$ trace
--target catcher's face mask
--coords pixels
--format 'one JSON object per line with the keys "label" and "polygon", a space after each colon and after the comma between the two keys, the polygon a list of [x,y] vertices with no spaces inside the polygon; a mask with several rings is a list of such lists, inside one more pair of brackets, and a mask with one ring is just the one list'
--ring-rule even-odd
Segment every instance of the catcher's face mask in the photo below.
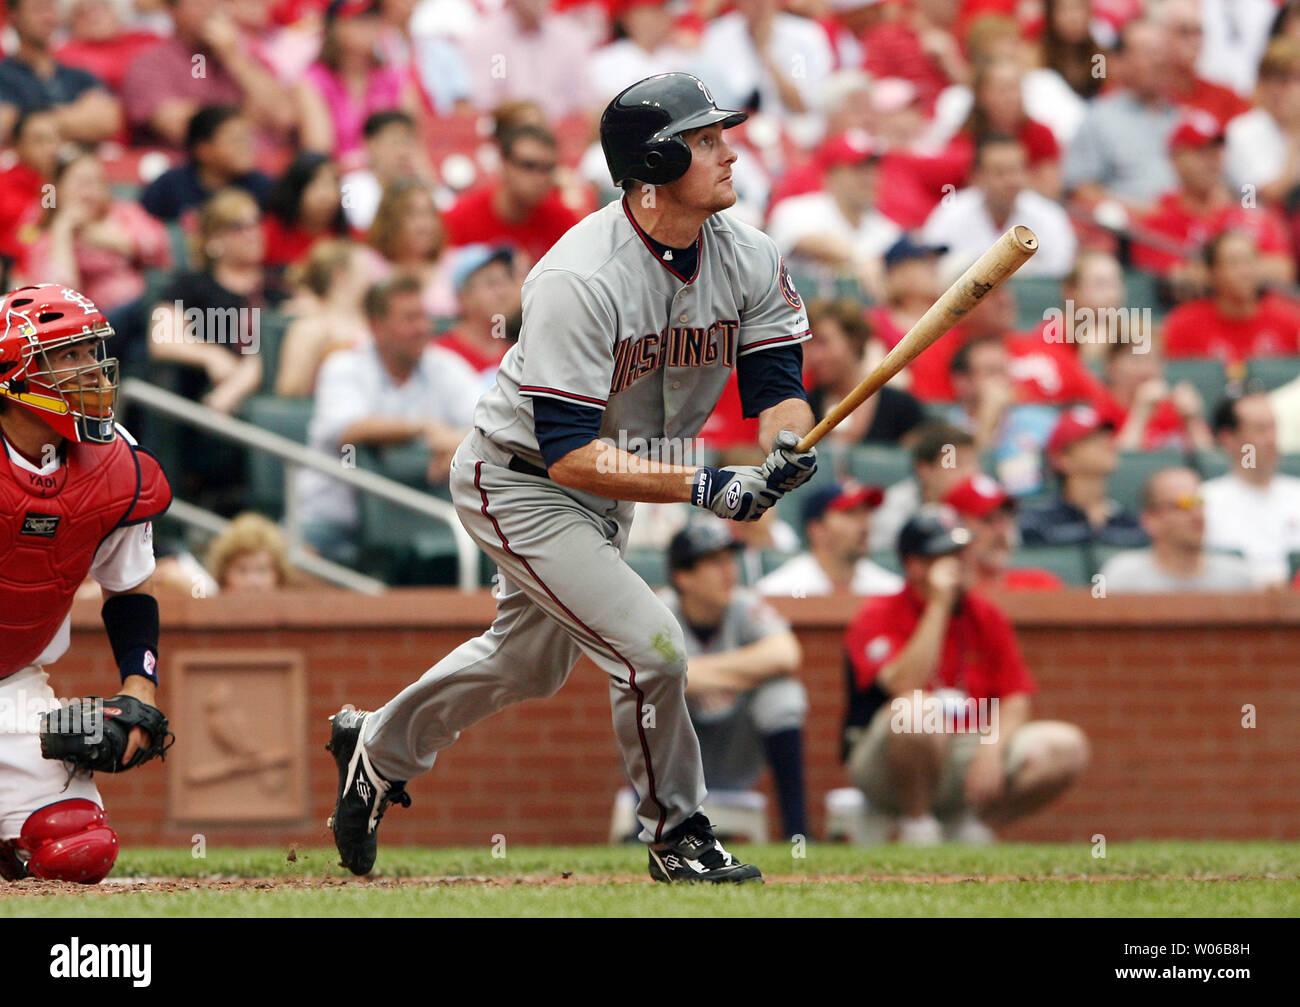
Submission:
{"label": "catcher's face mask", "polygon": [[114,406],[118,382],[118,360],[107,356],[105,343],[115,332],[93,303],[77,292],[51,284],[16,290],[4,299],[0,330],[0,395],[43,420],[59,434],[76,442],[109,443],[115,438]]}

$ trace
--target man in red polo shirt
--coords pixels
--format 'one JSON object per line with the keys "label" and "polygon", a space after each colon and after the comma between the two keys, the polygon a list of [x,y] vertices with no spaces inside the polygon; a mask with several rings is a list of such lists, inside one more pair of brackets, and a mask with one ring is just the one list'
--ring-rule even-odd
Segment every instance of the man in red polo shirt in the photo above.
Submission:
{"label": "man in red polo shirt", "polygon": [[994,477],[978,472],[963,479],[950,489],[942,501],[954,509],[971,534],[970,558],[973,575],[973,586],[980,590],[1059,590],[1065,586],[1060,577],[1046,569],[1026,567],[1014,568],[1007,566],[1013,552],[1015,501]]}
{"label": "man in red polo shirt", "polygon": [[0,266],[20,260],[26,249],[35,239],[47,195],[53,196],[52,180],[62,139],[56,114],[52,109],[27,112],[16,121],[13,138],[17,162],[0,174]]}
{"label": "man in red polo shirt", "polygon": [[501,173],[499,179],[463,194],[443,216],[450,246],[471,244],[510,245],[527,256],[525,268],[540,259],[560,237],[581,218],[563,202],[556,187],[557,145],[554,135],[542,126],[525,125],[506,133],[501,140]]}
{"label": "man in red polo shirt", "polygon": [[989,827],[1005,824],[1047,804],[1067,788],[1087,764],[1088,746],[1082,730],[1061,721],[1030,721],[1030,697],[1036,688],[1005,615],[991,602],[969,589],[973,568],[964,554],[972,538],[950,507],[929,504],[902,528],[897,547],[907,583],[900,593],[869,599],[851,622],[846,637],[849,695],[843,742],[849,775],[875,809],[899,816],[899,841],[915,845],[935,845],[946,836],[960,841],[987,842],[993,838]]}

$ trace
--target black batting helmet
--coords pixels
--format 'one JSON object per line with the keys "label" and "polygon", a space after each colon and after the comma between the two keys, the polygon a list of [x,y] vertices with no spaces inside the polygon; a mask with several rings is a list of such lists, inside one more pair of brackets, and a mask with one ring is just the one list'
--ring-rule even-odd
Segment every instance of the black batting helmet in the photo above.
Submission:
{"label": "black batting helmet", "polygon": [[685,175],[691,160],[690,149],[678,134],[720,122],[726,129],[744,122],[748,113],[718,108],[706,85],[698,78],[685,72],[672,72],[649,77],[625,89],[609,103],[602,116],[600,128],[601,143],[613,181],[617,185],[630,178],[656,185],[665,185]]}

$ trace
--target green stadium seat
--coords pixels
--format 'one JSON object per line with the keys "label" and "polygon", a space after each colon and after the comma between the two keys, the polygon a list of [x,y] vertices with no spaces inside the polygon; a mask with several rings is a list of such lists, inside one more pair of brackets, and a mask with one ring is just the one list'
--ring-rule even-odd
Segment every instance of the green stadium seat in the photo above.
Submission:
{"label": "green stadium seat", "polygon": [[1300,376],[1300,356],[1281,356],[1279,357],[1261,357],[1250,359],[1247,368],[1247,377],[1250,382],[1259,384],[1271,391],[1284,385]]}
{"label": "green stadium seat", "polygon": [[1033,331],[1043,322],[1048,308],[1062,308],[1061,280],[1051,277],[1023,277],[1017,276],[1008,281],[1008,285],[1016,297],[1017,309],[1017,327],[1024,331]]}
{"label": "green stadium seat", "polygon": [[1229,470],[1229,460],[1221,451],[1215,450],[1195,452],[1192,461],[1192,467],[1200,474],[1203,482],[1226,475]]}
{"label": "green stadium seat", "polygon": [[909,477],[912,473],[912,460],[910,452],[903,448],[885,445],[852,445],[843,455],[843,472],[856,482],[878,486],[884,488]]}
{"label": "green stadium seat", "polygon": [[1184,452],[1180,449],[1167,449],[1159,451],[1139,452],[1122,452],[1119,457],[1119,465],[1108,481],[1109,494],[1126,508],[1135,512],[1140,509],[1139,500],[1142,486],[1151,474],[1163,468],[1187,464]]}
{"label": "green stadium seat", "polygon": [[1154,321],[1160,321],[1168,310],[1159,293],[1160,278],[1155,275],[1141,270],[1128,269],[1124,273],[1128,307],[1145,308],[1152,310]]}
{"label": "green stadium seat", "polygon": [[454,532],[446,523],[397,505],[370,494],[362,493],[358,495],[360,515],[361,565],[363,571],[394,585],[453,585],[457,583],[458,557]]}
{"label": "green stadium seat", "polygon": [[[286,437],[299,443],[305,444],[313,406],[312,399],[287,398],[270,395],[254,395],[245,402],[242,411],[242,418],[260,428]],[[284,466],[279,458],[260,451],[250,451],[248,469],[250,504],[254,509],[277,518],[282,515],[284,506]]]}
{"label": "green stadium seat", "polygon": [[880,550],[871,554],[870,559],[877,564],[885,569],[897,574],[902,575],[902,565],[896,550],[888,549],[890,550]]}
{"label": "green stadium seat", "polygon": [[273,394],[284,340],[292,318],[277,311],[263,310],[259,312],[258,335],[259,340],[258,353],[262,363],[261,391],[266,394]]}
{"label": "green stadium seat", "polygon": [[1129,547],[1094,543],[1084,547],[1084,553],[1090,576],[1099,573],[1104,566],[1114,555],[1133,550]]}
{"label": "green stadium seat", "polygon": [[1203,401],[1207,415],[1212,414],[1218,402],[1224,398],[1227,381],[1226,373],[1222,362],[1216,359],[1206,358],[1187,358],[1166,361],[1165,376],[1170,385],[1189,381],[1197,390]]}
{"label": "green stadium seat", "polygon": [[1287,475],[1295,477],[1300,477],[1300,454],[1288,454],[1281,456],[1280,463],[1280,471]]}
{"label": "green stadium seat", "polygon": [[1077,546],[1022,546],[1012,552],[1008,565],[1014,569],[1041,568],[1054,573],[1071,586],[1084,586],[1089,583],[1090,565],[1084,549]]}
{"label": "green stadium seat", "polygon": [[760,557],[761,567],[763,575],[767,575],[794,557],[798,553],[794,553],[771,549],[761,551]]}
{"label": "green stadium seat", "polygon": [[189,235],[178,221],[169,221],[164,224],[170,243],[174,269],[178,272],[184,272],[189,266]]}
{"label": "green stadium seat", "polygon": [[626,561],[646,582],[652,588],[667,586],[669,582],[668,577],[667,561],[664,548],[641,546],[628,549],[625,557]]}
{"label": "green stadium seat", "polygon": [[1289,580],[1294,580],[1297,574],[1300,573],[1300,552],[1293,552],[1289,554]]}

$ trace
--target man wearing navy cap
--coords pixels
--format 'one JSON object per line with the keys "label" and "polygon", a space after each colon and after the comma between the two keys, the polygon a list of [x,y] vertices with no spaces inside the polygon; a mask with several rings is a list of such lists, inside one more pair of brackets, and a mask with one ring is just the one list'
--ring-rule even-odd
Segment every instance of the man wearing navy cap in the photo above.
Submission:
{"label": "man wearing navy cap", "polygon": [[809,548],[791,559],[761,579],[757,585],[759,592],[770,596],[805,597],[838,594],[872,595],[893,593],[902,586],[901,578],[867,558],[871,513],[882,501],[884,493],[877,487],[833,483],[806,491],[803,513],[804,529]]}
{"label": "man wearing navy cap", "polygon": [[966,551],[973,538],[950,506],[927,504],[901,528],[897,546],[907,583],[899,593],[866,601],[845,634],[849,690],[843,749],[851,779],[874,808],[899,817],[899,840],[912,845],[934,845],[947,837],[973,843],[992,841],[990,827],[1007,823],[1045,805],[1070,785],[1087,763],[1087,741],[1077,726],[1055,721],[1030,721],[1030,696],[1037,689],[1006,617],[994,604],[970,589],[974,569]]}
{"label": "man wearing navy cap", "polygon": [[736,543],[727,527],[711,523],[689,526],[676,534],[668,547],[669,574],[673,587],[660,593],[684,632],[687,657],[687,702],[692,723],[699,738],[707,790],[751,790],[765,763],[771,768],[786,837],[808,836],[804,793],[802,728],[809,708],[806,691],[796,677],[802,659],[799,644],[785,619],[751,590],[737,587]]}

